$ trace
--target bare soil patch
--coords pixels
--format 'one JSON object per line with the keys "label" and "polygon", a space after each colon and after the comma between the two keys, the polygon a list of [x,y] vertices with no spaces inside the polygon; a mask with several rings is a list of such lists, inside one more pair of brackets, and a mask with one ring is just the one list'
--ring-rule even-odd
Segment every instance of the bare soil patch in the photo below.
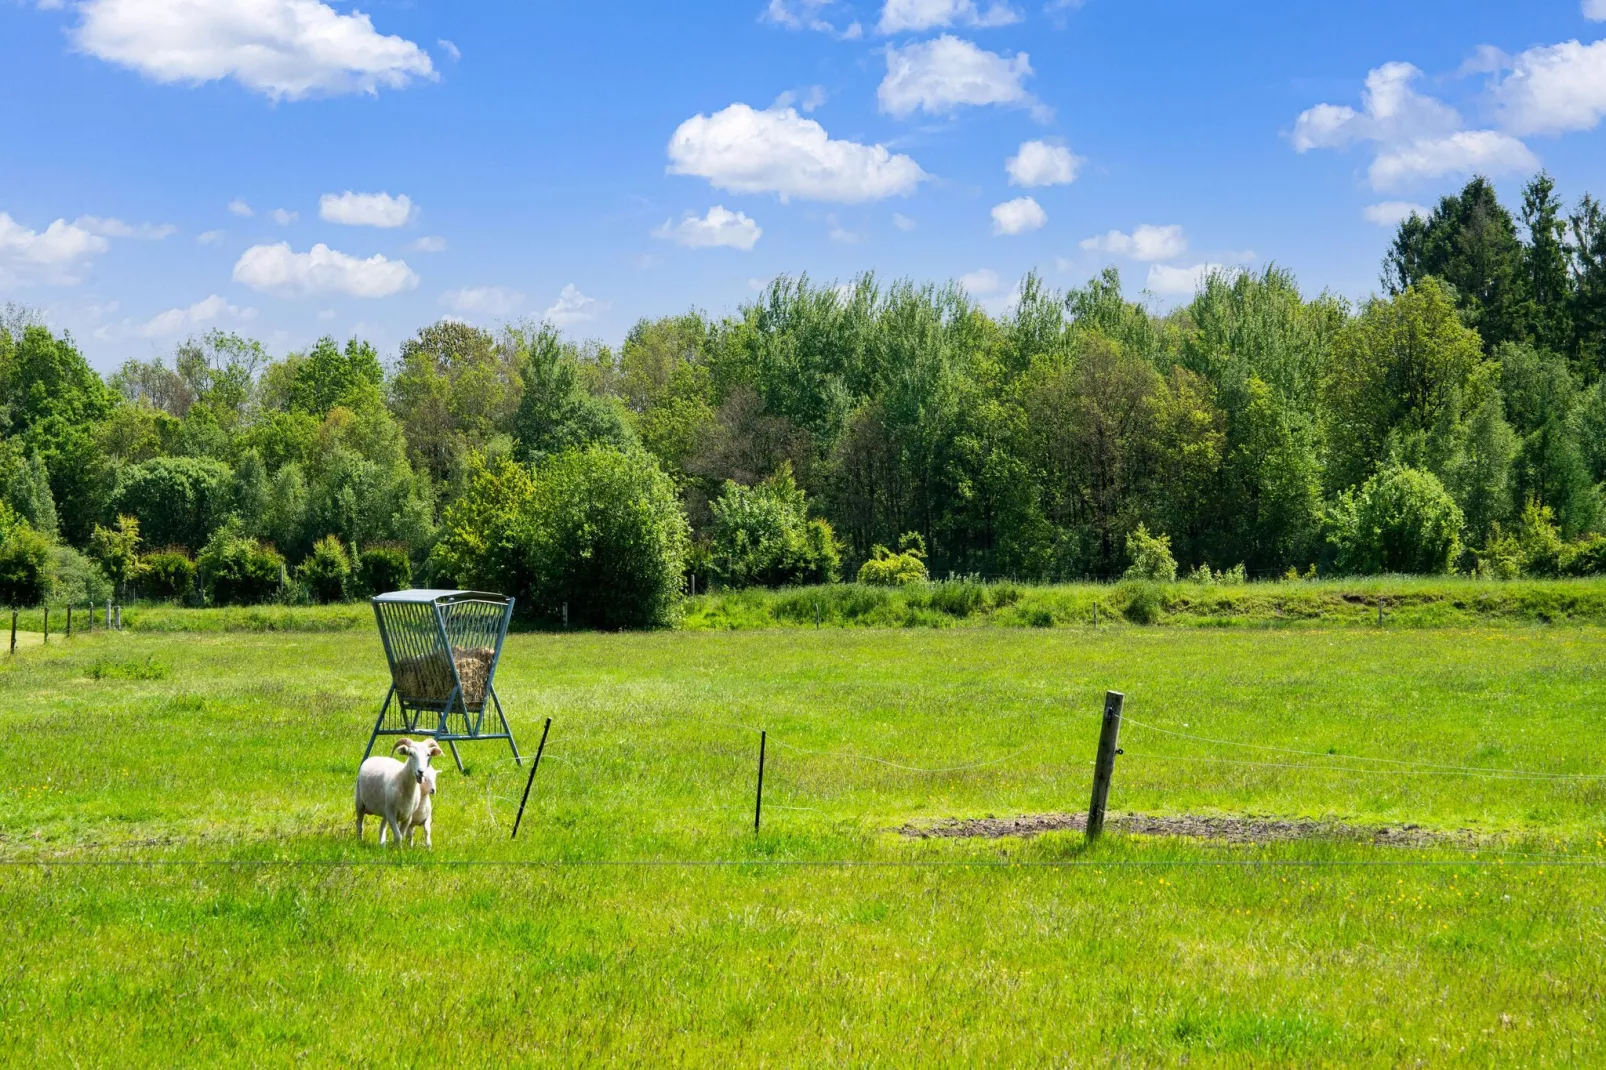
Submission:
{"label": "bare soil patch", "polygon": [[[1128,834],[1210,840],[1235,844],[1261,844],[1305,840],[1324,840],[1404,847],[1456,846],[1475,847],[1487,845],[1487,838],[1470,830],[1430,830],[1415,825],[1393,826],[1364,826],[1308,820],[1243,817],[1182,815],[1164,817],[1138,814],[1111,814],[1106,821],[1106,829]],[[1042,814],[1006,818],[948,819],[925,825],[908,824],[897,830],[902,836],[919,839],[968,838],[1026,838],[1055,831],[1086,831],[1086,814]]]}

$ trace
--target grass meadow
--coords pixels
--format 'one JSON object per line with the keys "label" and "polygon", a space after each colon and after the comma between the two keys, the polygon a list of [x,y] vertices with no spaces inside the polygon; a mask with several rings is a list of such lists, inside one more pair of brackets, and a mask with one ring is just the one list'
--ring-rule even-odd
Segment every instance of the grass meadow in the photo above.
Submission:
{"label": "grass meadow", "polygon": [[[1592,624],[1482,623],[1376,629],[1345,621],[1284,628],[782,628],[510,637],[497,683],[523,749],[533,752],[545,717],[554,723],[517,842],[508,837],[524,778],[502,743],[466,744],[467,777],[442,759],[433,853],[355,843],[350,815],[353,774],[388,678],[366,607],[285,614],[272,631],[195,616],[198,632],[130,611],[131,630],[31,645],[0,665],[0,940],[0,1060],[7,1063],[484,1065],[531,1064],[977,1065],[1573,1064],[1601,1061],[1606,915],[1606,737],[1602,732],[1606,631]],[[1008,839],[907,837],[897,830],[949,820],[1085,811],[1104,690],[1124,690],[1128,717],[1110,805],[1117,814],[1265,817],[1413,830],[1415,847],[1330,835],[1245,844],[1113,832],[1091,849],[1074,830]],[[752,830],[759,728],[769,732],[762,832]]]}

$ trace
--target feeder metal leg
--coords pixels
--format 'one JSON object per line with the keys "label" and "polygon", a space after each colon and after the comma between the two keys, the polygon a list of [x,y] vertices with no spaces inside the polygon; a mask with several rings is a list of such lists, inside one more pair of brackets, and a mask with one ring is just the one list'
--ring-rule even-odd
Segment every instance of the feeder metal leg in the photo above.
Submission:
{"label": "feeder metal leg", "polygon": [[448,746],[456,763],[460,773],[466,775],[466,771],[461,760],[459,753],[455,745],[455,741],[448,739]]}
{"label": "feeder metal leg", "polygon": [[371,755],[373,746],[382,730],[391,700],[395,693],[394,684],[388,692],[378,717],[363,757],[364,762]]}
{"label": "feeder metal leg", "polygon": [[503,731],[507,736],[516,765],[522,765],[522,760],[509,724],[500,705],[499,698],[492,687],[489,692],[495,706]]}

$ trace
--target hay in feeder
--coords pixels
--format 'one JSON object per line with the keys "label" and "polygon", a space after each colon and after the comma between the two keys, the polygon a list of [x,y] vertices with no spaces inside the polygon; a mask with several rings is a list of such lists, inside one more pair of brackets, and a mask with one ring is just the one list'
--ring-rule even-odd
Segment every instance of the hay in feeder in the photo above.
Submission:
{"label": "hay in feeder", "polygon": [[[454,685],[450,667],[441,655],[427,655],[397,662],[394,671],[394,680],[397,690],[406,700],[444,704],[450,695]],[[496,655],[494,648],[488,647],[454,648],[454,658],[462,688],[462,699],[466,707],[477,708],[485,701],[488,683]]]}

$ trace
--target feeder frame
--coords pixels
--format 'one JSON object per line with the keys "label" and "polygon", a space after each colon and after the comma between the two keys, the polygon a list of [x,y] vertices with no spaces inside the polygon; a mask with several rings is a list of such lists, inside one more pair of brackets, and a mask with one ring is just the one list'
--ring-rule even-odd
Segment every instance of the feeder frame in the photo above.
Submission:
{"label": "feeder frame", "polygon": [[[461,773],[463,766],[456,742],[507,739],[516,763],[522,764],[516,743],[494,687],[494,678],[514,606],[514,599],[499,594],[451,590],[407,590],[379,595],[371,599],[391,675],[391,685],[377,718],[363,759],[367,760],[380,736],[423,735],[447,745]],[[487,707],[495,709],[496,722],[486,724]],[[476,667],[466,682],[464,670],[466,664]],[[473,679],[483,669],[483,682]]]}

